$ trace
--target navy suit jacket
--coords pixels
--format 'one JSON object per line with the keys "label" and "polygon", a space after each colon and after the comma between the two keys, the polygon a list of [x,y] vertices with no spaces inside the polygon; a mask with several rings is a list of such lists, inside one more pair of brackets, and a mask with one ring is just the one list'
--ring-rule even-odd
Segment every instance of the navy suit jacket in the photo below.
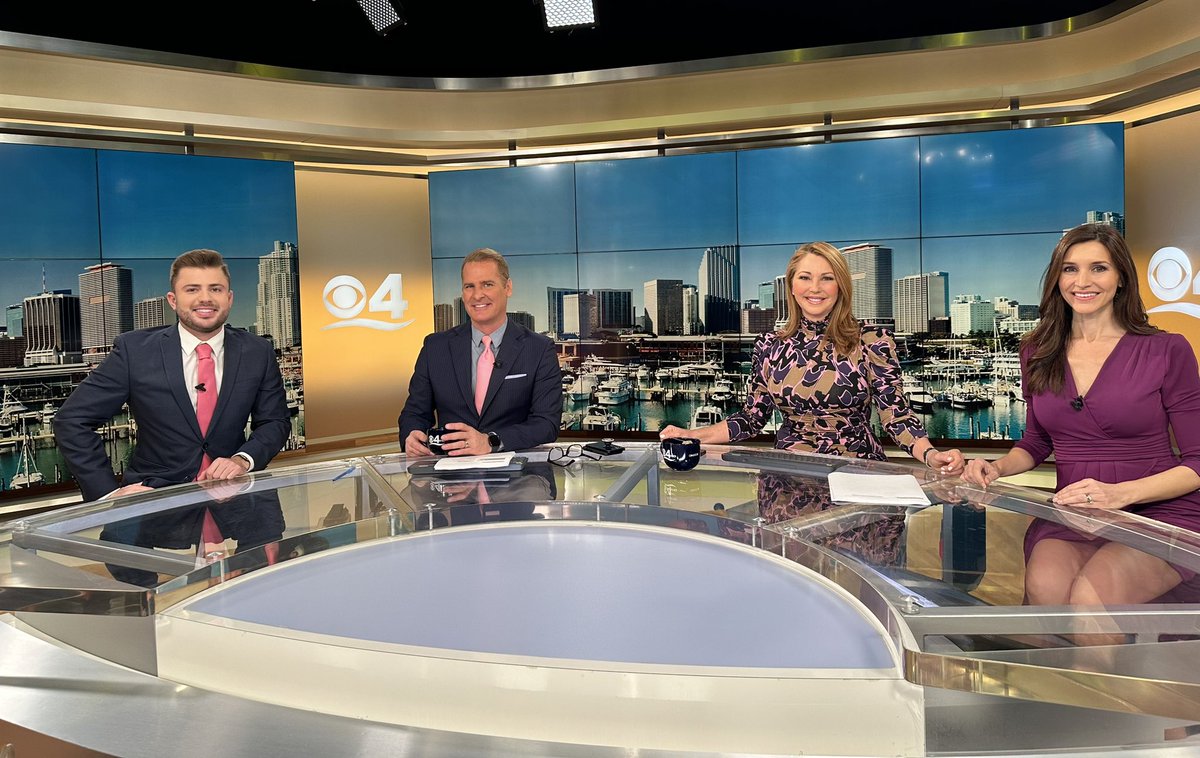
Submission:
{"label": "navy suit jacket", "polygon": [[472,381],[472,335],[470,322],[427,336],[416,362],[407,400],[398,420],[401,447],[412,430],[425,431],[437,423],[462,422],[479,431],[498,433],[506,450],[523,449],[554,441],[560,428],[562,407],[561,374],[553,341],[518,324],[510,319],[489,384],[482,413],[476,411]]}
{"label": "navy suit jacket", "polygon": [[[55,439],[88,502],[99,498],[120,487],[97,430],[127,403],[137,423],[138,440],[124,474],[125,483],[158,487],[193,481],[206,451],[211,458],[228,457],[240,451],[252,456],[257,470],[263,468],[282,449],[291,427],[281,375],[270,341],[227,326],[225,330],[222,383],[208,435],[201,434],[183,374],[182,348],[176,325],[127,332],[116,337],[111,354],[77,387],[54,418]],[[249,419],[253,430],[248,439],[244,431]]]}

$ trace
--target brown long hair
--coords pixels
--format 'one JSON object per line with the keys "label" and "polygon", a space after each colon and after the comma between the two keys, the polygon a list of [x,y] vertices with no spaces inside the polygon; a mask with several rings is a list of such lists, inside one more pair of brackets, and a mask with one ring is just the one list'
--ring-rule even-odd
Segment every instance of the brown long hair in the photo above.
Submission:
{"label": "brown long hair", "polygon": [[848,266],[842,253],[834,246],[826,242],[811,242],[798,247],[789,261],[785,275],[789,310],[788,319],[778,336],[785,339],[793,336],[799,331],[802,317],[801,307],[793,292],[792,285],[802,259],[808,255],[815,255],[822,258],[829,264],[838,288],[838,295],[830,314],[825,336],[831,340],[836,354],[845,357],[853,356],[861,345],[861,328],[851,311],[853,286]]}
{"label": "brown long hair", "polygon": [[1039,325],[1022,338],[1022,349],[1031,351],[1028,359],[1027,378],[1028,390],[1033,393],[1060,391],[1065,381],[1066,354],[1072,330],[1073,313],[1059,289],[1059,280],[1067,253],[1074,244],[1096,240],[1105,247],[1119,276],[1119,285],[1113,301],[1113,314],[1116,321],[1125,331],[1137,334],[1152,334],[1160,330],[1150,324],[1140,295],[1137,272],[1127,244],[1116,228],[1103,224],[1083,224],[1067,232],[1057,244],[1043,277]]}

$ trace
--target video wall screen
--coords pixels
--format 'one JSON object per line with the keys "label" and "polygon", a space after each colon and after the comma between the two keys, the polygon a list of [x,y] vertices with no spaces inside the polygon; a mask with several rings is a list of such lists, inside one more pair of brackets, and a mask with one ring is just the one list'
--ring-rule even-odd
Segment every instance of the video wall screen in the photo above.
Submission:
{"label": "video wall screen", "polygon": [[730,414],[744,402],[754,338],[788,318],[782,276],[797,245],[820,239],[842,248],[853,271],[855,316],[895,330],[910,400],[934,438],[1015,440],[1023,436],[1025,415],[1016,349],[1020,336],[1036,326],[1041,277],[1055,243],[1067,229],[1090,220],[1124,227],[1124,143],[1121,123],[1064,127],[870,140],[706,154],[435,173],[430,178],[436,329],[448,329],[468,320],[461,303],[459,267],[463,255],[478,247],[493,247],[508,257],[513,281],[509,317],[555,339],[564,373],[563,429],[593,433],[654,432],[667,424],[691,426]]}
{"label": "video wall screen", "polygon": [[[171,261],[186,250],[209,247],[222,253],[230,268],[234,300],[229,324],[270,338],[275,346],[293,416],[289,449],[305,445],[294,168],[292,163],[0,143],[0,299],[5,315],[0,330],[0,498],[21,498],[47,488],[70,488],[72,476],[55,443],[50,422],[74,388],[106,357],[116,336],[133,329],[175,325],[177,320],[166,299]],[[100,430],[117,473],[122,471],[137,440],[137,425],[123,412]]]}

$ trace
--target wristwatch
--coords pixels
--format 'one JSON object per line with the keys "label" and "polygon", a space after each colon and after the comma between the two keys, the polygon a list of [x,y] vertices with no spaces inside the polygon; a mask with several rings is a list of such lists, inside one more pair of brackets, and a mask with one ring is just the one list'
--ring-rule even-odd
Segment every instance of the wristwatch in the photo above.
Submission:
{"label": "wristwatch", "polygon": [[498,433],[492,431],[487,433],[487,440],[492,452],[498,452],[502,450],[503,444]]}

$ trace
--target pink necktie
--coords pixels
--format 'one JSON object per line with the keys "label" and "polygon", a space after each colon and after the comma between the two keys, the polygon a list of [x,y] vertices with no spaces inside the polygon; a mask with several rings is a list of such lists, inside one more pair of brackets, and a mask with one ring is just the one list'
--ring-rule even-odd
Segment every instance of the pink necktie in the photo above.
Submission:
{"label": "pink necktie", "polygon": [[[217,386],[215,370],[215,363],[212,356],[212,347],[206,343],[201,343],[196,347],[197,361],[197,403],[196,410],[198,424],[202,434],[206,434],[213,416],[217,400]],[[199,474],[203,473],[212,461],[206,452],[203,457]]]}
{"label": "pink necktie", "polygon": [[494,365],[494,359],[491,348],[491,337],[486,335],[482,339],[484,348],[478,360],[476,369],[475,401],[477,412],[481,414]]}

